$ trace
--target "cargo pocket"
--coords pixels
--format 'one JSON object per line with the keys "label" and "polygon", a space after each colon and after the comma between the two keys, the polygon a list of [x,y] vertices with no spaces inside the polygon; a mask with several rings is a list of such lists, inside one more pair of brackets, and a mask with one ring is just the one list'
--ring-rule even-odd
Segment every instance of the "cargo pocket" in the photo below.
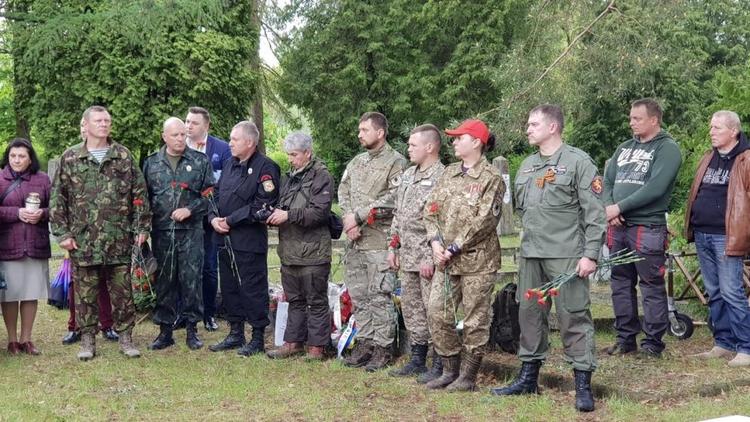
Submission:
{"label": "cargo pocket", "polygon": [[571,204],[574,200],[574,197],[571,177],[566,175],[556,175],[554,180],[546,183],[544,194],[544,201],[547,205],[554,206],[559,206]]}
{"label": "cargo pocket", "polygon": [[560,290],[560,295],[556,305],[562,306],[565,311],[572,314],[584,311],[590,306],[590,300],[589,283],[588,278],[583,279],[579,277],[572,280],[564,284]]}
{"label": "cargo pocket", "polygon": [[666,226],[660,225],[658,226],[638,226],[636,233],[636,248],[638,252],[647,255],[663,255],[667,246],[667,233]]}
{"label": "cargo pocket", "polygon": [[374,293],[385,294],[389,294],[399,287],[399,282],[395,273],[391,271],[386,261],[382,263],[376,264],[367,264],[368,276],[370,283],[369,290]]}
{"label": "cargo pocket", "polygon": [[529,176],[518,176],[515,181],[514,185],[515,199],[515,207],[520,210],[524,210],[525,209],[527,190],[527,185],[530,178]]}

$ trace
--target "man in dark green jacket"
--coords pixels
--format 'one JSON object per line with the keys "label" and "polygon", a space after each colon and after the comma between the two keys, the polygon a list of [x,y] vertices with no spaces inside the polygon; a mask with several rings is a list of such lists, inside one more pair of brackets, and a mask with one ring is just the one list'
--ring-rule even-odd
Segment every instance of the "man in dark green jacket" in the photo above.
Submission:
{"label": "man in dark green jacket", "polygon": [[268,353],[270,358],[284,358],[305,352],[303,344],[308,344],[308,359],[322,359],[324,347],[330,343],[330,322],[327,292],[331,258],[331,238],[328,225],[334,186],[333,179],[324,164],[312,156],[312,138],[305,133],[297,132],[285,137],[284,144],[292,169],[282,187],[277,208],[267,220],[268,224],[279,226],[278,254],[282,263],[281,274],[283,288],[289,303],[289,310],[283,346]]}
{"label": "man in dark green jacket", "polygon": [[[643,261],[613,267],[611,277],[611,286],[617,336],[616,343],[606,350],[611,355],[621,355],[636,352],[636,337],[642,328],[645,335],[641,342],[641,355],[645,357],[660,357],[665,346],[662,338],[668,327],[667,299],[664,280],[667,239],[666,214],[681,161],[680,149],[670,135],[661,129],[662,110],[658,103],[651,99],[641,99],[632,103],[630,114],[630,124],[634,137],[618,146],[605,171],[603,200],[605,204],[608,224],[607,244],[611,253],[626,249],[636,251]],[[640,284],[644,314],[642,325],[638,315],[636,284]]]}
{"label": "man in dark green jacket", "polygon": [[157,299],[153,319],[160,327],[160,334],[149,347],[153,350],[163,349],[174,344],[171,327],[177,316],[177,305],[179,300],[181,316],[186,320],[186,344],[191,350],[200,349],[203,344],[197,335],[196,325],[203,317],[202,280],[202,269],[204,256],[203,227],[202,222],[207,213],[208,200],[201,193],[214,184],[213,173],[208,160],[204,154],[187,148],[185,123],[175,117],[170,117],[165,121],[162,135],[165,145],[156,153],[149,156],[144,163],[144,174],[148,188],[148,195],[153,214],[152,227],[153,250],[158,263],[157,280],[155,287]]}

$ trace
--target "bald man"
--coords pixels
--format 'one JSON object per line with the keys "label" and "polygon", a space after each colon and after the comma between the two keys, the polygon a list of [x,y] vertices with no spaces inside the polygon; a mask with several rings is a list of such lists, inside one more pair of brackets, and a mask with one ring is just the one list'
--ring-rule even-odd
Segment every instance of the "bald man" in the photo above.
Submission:
{"label": "bald man", "polygon": [[174,344],[171,325],[177,317],[177,303],[181,303],[180,316],[186,320],[186,344],[192,351],[204,346],[197,334],[196,324],[203,318],[202,269],[204,255],[202,222],[208,211],[208,201],[200,194],[215,183],[210,163],[204,154],[187,148],[186,127],[180,118],[170,117],[164,122],[162,136],[164,143],[160,150],[147,158],[144,165],[144,173],[153,214],[151,235],[154,254],[158,264],[157,278],[155,289],[157,299],[153,319],[160,327],[160,333],[149,347],[153,350],[163,349]]}

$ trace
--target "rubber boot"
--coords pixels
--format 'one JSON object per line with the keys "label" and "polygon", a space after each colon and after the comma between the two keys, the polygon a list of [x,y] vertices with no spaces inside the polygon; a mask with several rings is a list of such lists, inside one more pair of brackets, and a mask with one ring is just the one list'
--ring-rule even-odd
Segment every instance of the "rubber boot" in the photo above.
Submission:
{"label": "rubber boot", "polygon": [[422,374],[417,377],[417,382],[421,384],[425,384],[435,379],[439,378],[442,374],[443,367],[442,363],[442,359],[437,353],[433,353],[432,363],[432,367],[426,372]]}
{"label": "rubber boot", "polygon": [[441,389],[446,387],[458,378],[460,370],[460,355],[447,357],[445,356],[441,356],[443,367],[442,373],[440,377],[427,383],[426,386],[429,389]]}
{"label": "rubber boot", "polygon": [[230,331],[223,341],[214,345],[209,346],[210,351],[214,352],[239,348],[245,346],[244,322],[240,321],[238,322],[230,322]]}
{"label": "rubber boot", "polygon": [[251,341],[241,348],[237,353],[242,356],[246,357],[257,354],[263,353],[265,352],[264,343],[264,329],[262,328],[253,327],[252,336]]}
{"label": "rubber boot", "polygon": [[595,409],[593,394],[591,388],[591,380],[592,372],[590,371],[574,370],[576,401],[575,406],[577,411],[584,412],[591,412]]}
{"label": "rubber boot", "polygon": [[80,349],[77,355],[78,359],[82,361],[86,361],[92,359],[95,355],[95,337],[93,333],[82,333],[81,338],[81,344]]}
{"label": "rubber boot", "polygon": [[197,327],[195,322],[188,322],[186,326],[186,344],[190,350],[197,350],[203,347],[203,343],[198,336],[197,331]]}
{"label": "rubber boot", "polygon": [[166,348],[175,344],[173,336],[172,324],[160,324],[160,332],[156,339],[147,347],[151,350],[160,350]]}
{"label": "rubber boot", "polygon": [[365,368],[366,372],[374,372],[384,368],[390,364],[392,359],[391,347],[383,347],[375,344],[372,357],[367,364]]}
{"label": "rubber boot", "polygon": [[411,359],[403,367],[395,369],[389,372],[389,375],[396,377],[403,377],[421,374],[427,371],[426,363],[427,345],[422,345],[416,344],[411,346]]}
{"label": "rubber boot", "polygon": [[505,387],[491,388],[490,393],[494,395],[511,395],[538,394],[538,381],[539,371],[542,363],[538,360],[534,361],[528,362],[523,362],[518,376],[512,383]]}
{"label": "rubber boot", "polygon": [[349,367],[353,367],[355,368],[364,366],[368,363],[372,356],[373,351],[373,347],[370,340],[365,339],[357,342],[351,354],[344,360],[344,364]]}
{"label": "rubber boot", "polygon": [[464,354],[461,366],[460,374],[458,378],[446,387],[446,391],[474,391],[476,387],[476,380],[483,356],[476,354],[470,354]]}
{"label": "rubber boot", "polygon": [[132,339],[131,331],[128,330],[123,332],[119,333],[120,337],[119,340],[120,352],[127,356],[127,357],[134,358],[140,357],[140,352],[134,345]]}

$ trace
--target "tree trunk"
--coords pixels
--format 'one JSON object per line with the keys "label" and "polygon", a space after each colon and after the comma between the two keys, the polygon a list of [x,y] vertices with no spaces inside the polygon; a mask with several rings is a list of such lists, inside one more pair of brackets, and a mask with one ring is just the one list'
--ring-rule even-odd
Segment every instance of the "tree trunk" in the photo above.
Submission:
{"label": "tree trunk", "polygon": [[251,5],[252,9],[251,18],[251,24],[253,29],[257,30],[258,36],[256,52],[250,64],[251,68],[256,78],[254,93],[254,99],[252,107],[252,119],[259,131],[259,137],[258,150],[265,154],[264,130],[263,121],[263,112],[262,65],[262,60],[260,56],[260,38],[262,33],[261,24],[262,14],[264,6],[264,0],[253,0]]}

